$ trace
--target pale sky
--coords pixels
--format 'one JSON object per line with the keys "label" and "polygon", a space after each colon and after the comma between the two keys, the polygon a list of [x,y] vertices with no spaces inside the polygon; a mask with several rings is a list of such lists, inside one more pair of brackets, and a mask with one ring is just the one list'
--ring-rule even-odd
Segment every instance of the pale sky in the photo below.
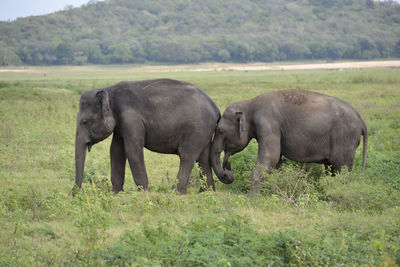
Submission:
{"label": "pale sky", "polygon": [[58,11],[63,10],[66,6],[71,5],[74,7],[78,7],[90,1],[88,0],[0,0],[0,20],[3,21],[14,20],[20,17],[25,17],[35,15],[42,15],[52,13]]}

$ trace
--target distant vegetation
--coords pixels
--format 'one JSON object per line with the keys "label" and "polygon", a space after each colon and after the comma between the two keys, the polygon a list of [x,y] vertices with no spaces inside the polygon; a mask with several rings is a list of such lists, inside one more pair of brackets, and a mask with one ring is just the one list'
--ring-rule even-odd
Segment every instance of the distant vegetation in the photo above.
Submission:
{"label": "distant vegetation", "polygon": [[137,63],[150,62],[177,63],[191,63],[209,61],[229,61],[240,62],[321,59],[367,59],[400,57],[400,6],[397,2],[389,1],[378,2],[371,0],[271,0],[266,1],[254,0],[208,0],[200,1],[178,0],[109,0],[104,2],[91,1],[81,8],[69,9],[45,16],[22,18],[12,22],[0,22],[0,65],[84,64]]}

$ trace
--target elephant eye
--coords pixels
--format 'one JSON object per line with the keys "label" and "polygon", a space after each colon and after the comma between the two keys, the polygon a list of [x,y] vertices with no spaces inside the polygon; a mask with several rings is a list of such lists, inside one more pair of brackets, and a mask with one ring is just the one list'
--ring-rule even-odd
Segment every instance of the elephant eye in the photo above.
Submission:
{"label": "elephant eye", "polygon": [[80,122],[84,125],[85,125],[89,122],[86,120],[87,119],[83,120]]}

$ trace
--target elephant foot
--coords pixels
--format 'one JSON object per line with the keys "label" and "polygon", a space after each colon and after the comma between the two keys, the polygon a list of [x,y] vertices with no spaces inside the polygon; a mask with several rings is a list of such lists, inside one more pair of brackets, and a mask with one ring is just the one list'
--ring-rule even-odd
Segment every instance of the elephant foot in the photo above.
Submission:
{"label": "elephant foot", "polygon": [[251,187],[250,188],[249,193],[248,191],[247,196],[254,196],[260,193],[262,186],[262,182],[258,181],[257,183],[253,183]]}
{"label": "elephant foot", "polygon": [[75,195],[79,194],[77,193],[83,190],[82,188],[75,184],[72,188],[70,192],[70,193],[74,198],[75,196]]}
{"label": "elephant foot", "polygon": [[112,193],[113,191],[114,195],[116,195],[120,192],[125,190],[122,189],[112,189]]}
{"label": "elephant foot", "polygon": [[184,195],[187,194],[187,188],[179,188],[179,186],[177,191],[180,195]]}
{"label": "elephant foot", "polygon": [[214,186],[203,186],[199,189],[198,193],[206,192],[207,191],[211,191],[211,190],[215,192],[216,191]]}
{"label": "elephant foot", "polygon": [[250,189],[248,193],[247,194],[248,197],[252,197],[256,196],[259,192],[259,190],[257,189],[252,189],[254,188]]}

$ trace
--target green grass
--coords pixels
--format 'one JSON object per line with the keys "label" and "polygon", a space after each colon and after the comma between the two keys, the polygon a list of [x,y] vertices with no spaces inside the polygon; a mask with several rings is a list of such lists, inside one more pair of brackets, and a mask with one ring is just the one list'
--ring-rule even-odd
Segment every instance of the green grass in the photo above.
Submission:
{"label": "green grass", "polygon": [[[211,266],[364,265],[397,265],[400,261],[400,69],[391,69],[288,71],[247,71],[193,72],[189,71],[169,72],[158,67],[86,67],[40,67],[29,73],[0,73],[0,265],[26,266],[31,265],[54,265]],[[304,171],[299,164],[285,161],[283,170],[270,174],[259,195],[248,197],[249,180],[257,152],[257,145],[254,141],[242,152],[232,157],[232,167],[237,180],[229,186],[216,181],[217,192],[197,193],[201,181],[197,166],[192,174],[188,195],[180,196],[170,189],[175,180],[179,162],[177,156],[144,152],[150,183],[150,192],[138,192],[128,168],[125,191],[115,196],[110,192],[109,139],[95,146],[87,158],[83,191],[73,198],[70,193],[74,182],[74,143],[75,125],[80,93],[89,89],[111,85],[121,80],[140,80],[160,77],[174,78],[194,83],[213,98],[222,112],[231,103],[247,99],[268,91],[295,88],[317,91],[341,98],[353,104],[366,119],[369,131],[367,171],[361,172],[361,146],[357,151],[354,172],[344,172],[335,177],[325,176],[321,165],[311,164]]]}

